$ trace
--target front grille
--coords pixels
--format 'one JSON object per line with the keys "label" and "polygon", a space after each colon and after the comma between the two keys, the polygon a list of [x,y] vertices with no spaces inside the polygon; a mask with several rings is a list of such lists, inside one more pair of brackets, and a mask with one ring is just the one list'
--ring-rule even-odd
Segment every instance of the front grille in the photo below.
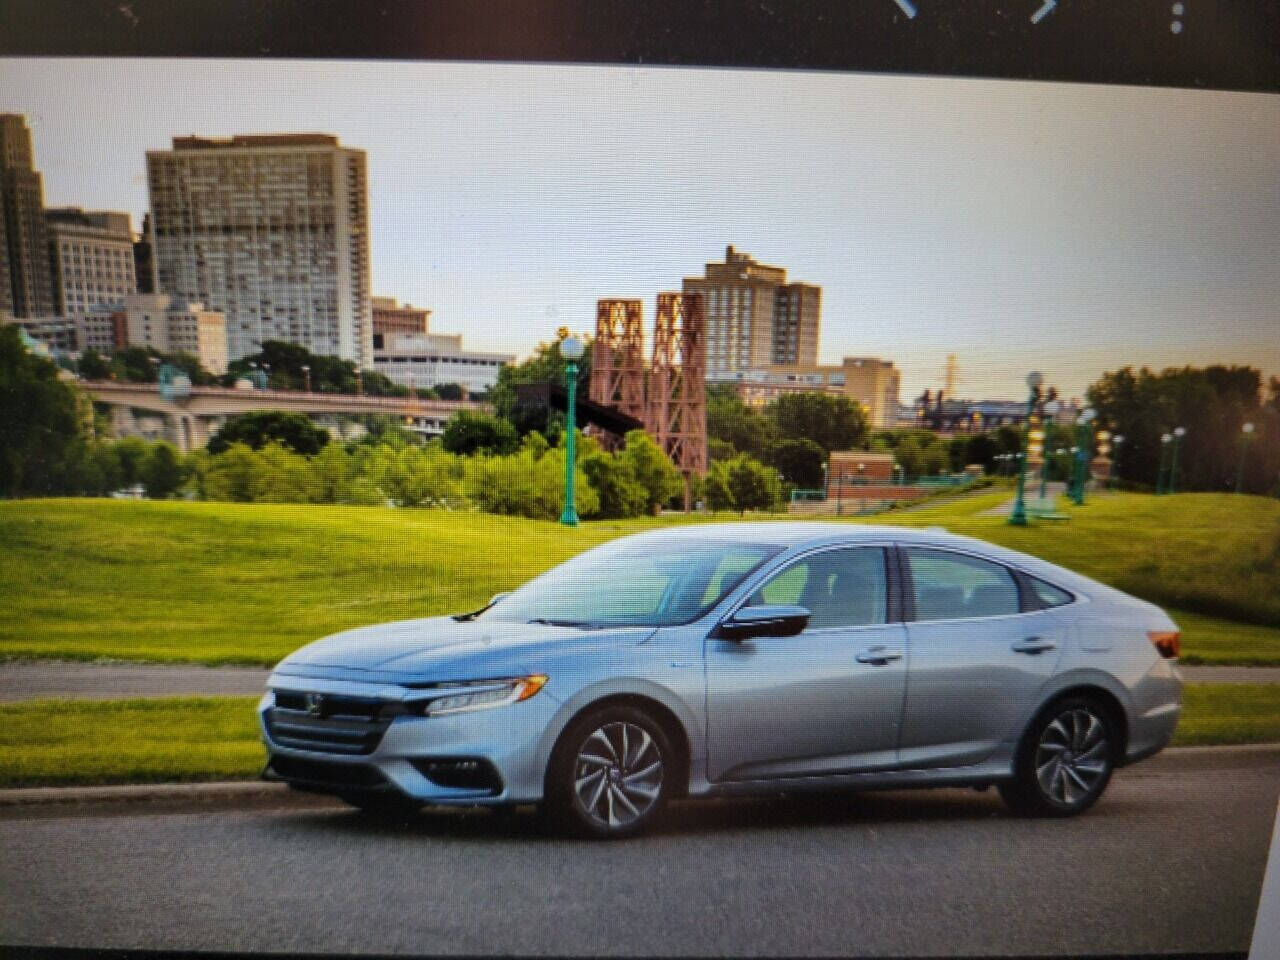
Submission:
{"label": "front grille", "polygon": [[269,769],[282,779],[338,787],[374,788],[386,785],[387,781],[377,769],[361,764],[351,764],[316,761],[278,755],[272,755],[269,764]]}
{"label": "front grille", "polygon": [[333,695],[318,695],[288,691],[276,691],[275,704],[265,712],[265,721],[268,735],[275,744],[295,749],[349,755],[367,755],[375,750],[394,716],[404,712],[402,704]]}

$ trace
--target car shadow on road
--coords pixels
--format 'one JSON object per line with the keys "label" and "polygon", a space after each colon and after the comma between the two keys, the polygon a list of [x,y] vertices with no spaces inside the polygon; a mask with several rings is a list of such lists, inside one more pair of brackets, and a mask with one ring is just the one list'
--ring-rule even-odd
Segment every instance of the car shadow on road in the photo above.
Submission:
{"label": "car shadow on road", "polygon": [[[995,791],[949,790],[839,793],[807,793],[761,797],[688,800],[672,803],[646,836],[722,835],[737,832],[769,832],[809,826],[851,826],[932,821],[977,821],[1011,817]],[[371,815],[356,810],[330,809],[301,812],[289,818],[290,828],[367,835],[419,836],[478,840],[569,840],[547,825],[530,806],[510,811],[479,809],[426,808],[417,812]]]}

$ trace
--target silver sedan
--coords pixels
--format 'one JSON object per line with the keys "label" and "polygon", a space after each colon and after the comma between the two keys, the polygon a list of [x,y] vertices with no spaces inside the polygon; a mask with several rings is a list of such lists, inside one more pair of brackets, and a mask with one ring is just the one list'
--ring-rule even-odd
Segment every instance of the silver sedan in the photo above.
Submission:
{"label": "silver sedan", "polygon": [[369,812],[438,804],[506,806],[535,803],[569,829],[599,837],[627,836],[645,829],[671,797],[803,790],[995,785],[1014,812],[1052,817],[1082,813],[1099,798],[1115,768],[1154,754],[1170,741],[1180,712],[1179,629],[1159,608],[1043,560],[937,530],[810,523],[739,523],[682,526],[621,538],[582,554],[472,613],[370,626],[338,634],[302,648],[275,667],[259,709],[271,777],[338,796]]}

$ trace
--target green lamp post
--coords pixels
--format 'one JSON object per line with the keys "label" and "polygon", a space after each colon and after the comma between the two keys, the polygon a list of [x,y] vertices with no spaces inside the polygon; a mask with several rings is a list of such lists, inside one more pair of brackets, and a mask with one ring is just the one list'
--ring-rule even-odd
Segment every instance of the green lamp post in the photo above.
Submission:
{"label": "green lamp post", "polygon": [[563,511],[560,520],[563,525],[575,527],[578,523],[575,499],[576,443],[576,393],[578,369],[577,362],[583,357],[585,350],[583,342],[573,334],[560,341],[559,354],[568,361],[565,369],[567,400],[565,495]]}
{"label": "green lamp post", "polygon": [[1026,423],[1023,433],[1021,449],[1019,456],[1019,468],[1015,501],[1008,520],[1010,525],[1027,526],[1025,499],[1027,452],[1032,420],[1039,397],[1039,389],[1043,382],[1043,378],[1039,371],[1032,371],[1025,380],[1030,392],[1027,406]]}
{"label": "green lamp post", "polygon": [[1044,450],[1041,468],[1040,487],[1039,497],[1042,502],[1047,498],[1047,483],[1050,457],[1048,447],[1050,436],[1050,428],[1055,415],[1060,411],[1060,403],[1056,400],[1051,400],[1043,406],[1044,416],[1043,424],[1044,438]]}
{"label": "green lamp post", "polygon": [[1242,427],[1241,451],[1237,475],[1235,491],[1237,494],[1242,493],[1243,485],[1243,476],[1244,472],[1247,448],[1249,443],[1252,439],[1252,435],[1254,431],[1254,424],[1250,422],[1245,422]]}
{"label": "green lamp post", "polygon": [[1167,484],[1167,492],[1176,494],[1177,473],[1180,448],[1182,440],[1186,432],[1184,427],[1178,426],[1173,432],[1171,462]]}
{"label": "green lamp post", "polygon": [[1093,424],[1096,414],[1092,408],[1086,408],[1080,415],[1077,424],[1077,439],[1073,479],[1072,500],[1077,505],[1084,505],[1084,488],[1086,483],[1088,458],[1092,454],[1093,442],[1092,436]]}
{"label": "green lamp post", "polygon": [[1162,434],[1160,439],[1161,445],[1161,454],[1158,471],[1156,489],[1156,495],[1162,495],[1165,491],[1164,487],[1167,464],[1167,457],[1170,443],[1172,442],[1172,434],[1167,432]]}
{"label": "green lamp post", "polygon": [[1113,451],[1110,484],[1113,488],[1118,488],[1119,482],[1118,464],[1120,457],[1122,446],[1126,440],[1123,434],[1115,434],[1112,438]]}

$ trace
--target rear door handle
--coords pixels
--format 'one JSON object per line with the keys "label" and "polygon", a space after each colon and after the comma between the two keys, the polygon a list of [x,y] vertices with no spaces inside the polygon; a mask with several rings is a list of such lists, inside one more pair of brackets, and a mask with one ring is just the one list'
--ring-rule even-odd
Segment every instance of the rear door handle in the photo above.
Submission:
{"label": "rear door handle", "polygon": [[902,659],[902,650],[891,649],[881,646],[874,646],[859,652],[856,656],[856,660],[861,663],[877,665],[885,665],[893,661]]}
{"label": "rear door handle", "polygon": [[1037,636],[1032,636],[1013,644],[1011,649],[1016,652],[1034,655],[1055,649],[1057,645],[1054,641],[1045,639]]}

